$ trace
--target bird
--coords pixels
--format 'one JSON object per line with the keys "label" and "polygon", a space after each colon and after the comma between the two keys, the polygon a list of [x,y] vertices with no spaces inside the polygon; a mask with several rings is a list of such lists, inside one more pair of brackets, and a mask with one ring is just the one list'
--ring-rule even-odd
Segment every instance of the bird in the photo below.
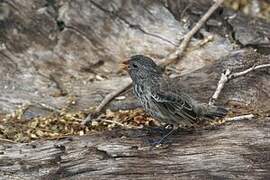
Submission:
{"label": "bird", "polygon": [[188,94],[182,91],[175,86],[176,82],[164,74],[162,68],[155,63],[151,58],[143,55],[134,55],[127,60],[121,63],[124,67],[122,68],[129,72],[128,73],[132,80],[133,92],[141,104],[145,112],[162,123],[173,126],[172,130],[165,137],[169,136],[174,131],[179,127],[193,127],[203,120],[219,118],[226,116],[228,110],[220,106],[210,105],[206,103],[202,103],[194,99]]}

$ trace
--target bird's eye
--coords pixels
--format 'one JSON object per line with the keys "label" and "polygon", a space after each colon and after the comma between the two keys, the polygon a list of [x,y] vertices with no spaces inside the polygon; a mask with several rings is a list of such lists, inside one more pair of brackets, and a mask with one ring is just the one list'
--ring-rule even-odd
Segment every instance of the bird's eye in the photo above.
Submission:
{"label": "bird's eye", "polygon": [[133,69],[134,68],[138,68],[138,65],[134,64],[132,64]]}

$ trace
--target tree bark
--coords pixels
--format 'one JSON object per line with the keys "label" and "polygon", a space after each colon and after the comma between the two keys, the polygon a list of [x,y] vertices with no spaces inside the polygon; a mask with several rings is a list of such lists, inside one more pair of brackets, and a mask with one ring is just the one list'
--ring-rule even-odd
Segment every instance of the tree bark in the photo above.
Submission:
{"label": "tree bark", "polygon": [[[190,30],[186,27],[192,27],[211,5],[212,1],[188,1],[184,0],[170,1],[131,1],[119,0],[105,1],[99,0],[91,1],[81,0],[73,1],[69,0],[65,1],[60,0],[50,1],[44,0],[36,1],[32,0],[22,1],[10,0],[5,2],[5,8],[9,8],[8,12],[0,22],[0,76],[0,108],[1,112],[12,112],[20,105],[28,103],[34,104],[28,110],[32,116],[38,116],[49,113],[36,104],[42,103],[61,108],[65,106],[70,96],[76,97],[77,102],[73,107],[80,110],[96,105],[102,100],[103,96],[116,89],[122,82],[127,81],[127,77],[119,76],[119,63],[133,54],[142,54],[150,56],[158,61],[175,50],[184,34]],[[218,64],[222,63],[226,65],[226,58],[230,58],[231,66],[248,64],[249,59],[260,64],[260,59],[269,59],[269,51],[270,27],[269,23],[259,20],[254,21],[253,19],[231,11],[225,8],[219,8],[211,17],[200,32],[193,38],[189,49],[181,61],[175,67],[180,74],[192,77],[192,73],[208,66],[220,66],[222,71],[224,67]],[[255,55],[245,60],[245,55],[240,61],[237,55],[245,53],[247,47],[256,48],[258,52],[263,53],[266,58],[254,51],[249,53]],[[201,47],[198,47],[202,39],[209,37],[213,37],[212,41]],[[239,97],[238,88],[228,99],[235,99]],[[219,79],[220,72],[212,74],[210,80],[214,78]],[[214,68],[210,68],[212,72],[216,72]],[[208,82],[208,77],[202,81]],[[251,90],[256,94],[258,90]],[[193,83],[187,80],[187,84]]]}
{"label": "tree bark", "polygon": [[266,179],[270,177],[270,136],[269,132],[270,124],[269,118],[254,120],[233,122],[229,122],[225,124],[211,129],[199,129],[195,131],[180,131],[170,137],[165,144],[160,147],[154,147],[150,146],[149,141],[159,139],[161,135],[158,131],[142,129],[125,130],[119,129],[111,131],[95,133],[87,136],[77,137],[71,137],[58,140],[49,141],[45,140],[29,143],[17,144],[0,144],[0,174],[1,179],[14,179],[18,178],[27,179],[57,179],[61,178],[68,179],[248,179],[252,180],[259,179]]}
{"label": "tree bark", "polygon": [[[118,63],[134,54],[144,54],[158,61],[175,50],[181,39],[206,11],[210,6],[212,0],[169,0],[165,1],[113,0],[109,1],[99,0],[29,0],[25,1],[13,0],[4,0],[5,6],[10,10],[3,17],[0,13],[0,113],[10,113],[20,105],[27,103],[34,104],[25,111],[23,119],[30,120],[35,117],[48,115],[51,111],[38,104],[43,103],[60,109],[65,106],[70,96],[76,97],[76,102],[70,109],[81,110],[98,105],[105,95],[116,89],[124,82],[128,81],[128,77],[119,70]],[[238,103],[231,108],[232,112],[240,114],[246,109],[264,114],[250,121],[230,122],[215,128],[201,129],[191,132],[181,131],[169,138],[167,144],[157,148],[151,148],[148,141],[160,139],[161,133],[144,129],[118,129],[90,134],[86,136],[65,138],[58,140],[40,140],[32,143],[10,144],[0,142],[0,179],[106,179],[253,179],[268,179],[270,175],[270,139],[269,135],[270,121],[269,117],[270,105],[270,69],[263,69],[231,81],[226,85],[219,98],[217,103],[228,107],[232,101]],[[175,85],[190,94],[199,101],[207,102],[215,90],[221,74],[226,68],[238,72],[259,64],[269,63],[269,55],[270,23],[262,20],[257,20],[221,7],[211,17],[200,32],[196,34],[182,60],[176,65],[170,67],[169,75],[176,80]],[[137,103],[130,91],[125,94],[126,99],[113,101],[108,108],[115,110],[137,107]],[[200,45],[209,36],[214,38],[210,42]],[[2,126],[0,126],[0,135],[2,135]]]}

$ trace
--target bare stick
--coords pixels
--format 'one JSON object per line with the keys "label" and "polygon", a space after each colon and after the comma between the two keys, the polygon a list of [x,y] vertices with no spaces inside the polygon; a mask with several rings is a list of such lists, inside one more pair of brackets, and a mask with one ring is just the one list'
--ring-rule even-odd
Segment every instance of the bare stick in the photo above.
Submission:
{"label": "bare stick", "polygon": [[[180,45],[175,51],[164,58],[161,61],[160,65],[164,67],[172,63],[177,59],[179,60],[182,57],[185,50],[194,34],[198,32],[198,31],[204,24],[216,9],[222,4],[224,0],[217,0],[209,9],[204,15],[189,32],[185,35],[183,40]],[[130,87],[132,83],[131,82],[127,82],[129,83],[125,84],[117,90],[107,95],[100,104],[97,108],[94,114],[94,116],[95,116],[101,112],[107,104],[111,101],[117,96],[121,93],[123,92]],[[84,125],[91,121],[94,118],[92,117],[91,119],[91,114],[89,114],[85,120],[81,123]]]}
{"label": "bare stick", "polygon": [[183,40],[180,45],[176,50],[176,51],[172,53],[168,56],[164,58],[161,64],[161,66],[165,66],[164,67],[174,62],[177,58],[181,58],[191,39],[199,30],[205,23],[208,19],[218,7],[222,4],[224,0],[217,0],[209,9],[203,16],[188,33],[185,35]]}
{"label": "bare stick", "polygon": [[222,72],[221,77],[218,83],[216,90],[213,95],[209,102],[210,105],[213,105],[218,98],[225,84],[229,79],[228,80],[230,73],[231,75],[231,71],[228,69],[223,73]]}
{"label": "bare stick", "polygon": [[0,141],[11,143],[16,143],[16,142],[8,139],[0,138]]}
{"label": "bare stick", "polygon": [[104,119],[104,120],[101,121],[104,122],[108,122],[106,123],[116,124],[123,127],[127,127],[125,125],[119,122],[111,120]]}
{"label": "bare stick", "polygon": [[102,119],[101,122],[105,122],[118,125],[122,127],[129,128],[139,128],[137,126],[127,125],[124,124],[116,121],[104,119]]}
{"label": "bare stick", "polygon": [[101,112],[103,108],[104,107],[114,98],[126,90],[131,86],[132,82],[131,81],[129,82],[120,88],[113,92],[107,95],[99,105],[96,110],[96,112]]}
{"label": "bare stick", "polygon": [[247,115],[243,115],[234,117],[230,117],[223,119],[226,121],[234,121],[248,119],[249,120],[255,117],[253,114],[249,114]]}
{"label": "bare stick", "polygon": [[270,67],[270,64],[260,64],[262,65],[252,66],[252,67],[240,72],[232,73],[231,74],[231,70],[228,69],[225,71],[226,72],[221,74],[221,77],[218,83],[217,88],[210,100],[209,103],[211,105],[213,105],[218,98],[226,82],[227,82],[233,79],[237,78],[241,76],[243,76],[253,71],[258,69]]}
{"label": "bare stick", "polygon": [[231,76],[230,74],[230,79],[233,79],[238,77],[241,76],[245,75],[252,71],[263,68],[270,67],[270,64],[260,64],[262,65],[252,66],[252,67],[247,69],[244,71],[236,73],[233,73]]}
{"label": "bare stick", "polygon": [[87,117],[82,121],[82,125],[86,125],[87,123],[91,121],[99,115],[103,110],[106,105],[110,102],[117,96],[126,90],[131,86],[132,82],[131,81],[129,82],[115,91],[114,91],[106,96],[98,106],[93,114],[89,113]]}
{"label": "bare stick", "polygon": [[60,113],[62,112],[58,109],[52,106],[42,103],[36,103],[39,105],[44,108],[54,112]]}

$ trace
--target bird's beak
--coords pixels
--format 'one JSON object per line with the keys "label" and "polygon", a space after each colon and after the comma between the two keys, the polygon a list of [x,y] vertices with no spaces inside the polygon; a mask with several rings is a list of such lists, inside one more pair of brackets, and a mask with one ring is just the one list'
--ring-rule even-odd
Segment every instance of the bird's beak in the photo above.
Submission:
{"label": "bird's beak", "polygon": [[124,61],[120,64],[120,68],[126,71],[128,71],[129,65],[128,66],[129,63],[127,59],[126,61]]}

